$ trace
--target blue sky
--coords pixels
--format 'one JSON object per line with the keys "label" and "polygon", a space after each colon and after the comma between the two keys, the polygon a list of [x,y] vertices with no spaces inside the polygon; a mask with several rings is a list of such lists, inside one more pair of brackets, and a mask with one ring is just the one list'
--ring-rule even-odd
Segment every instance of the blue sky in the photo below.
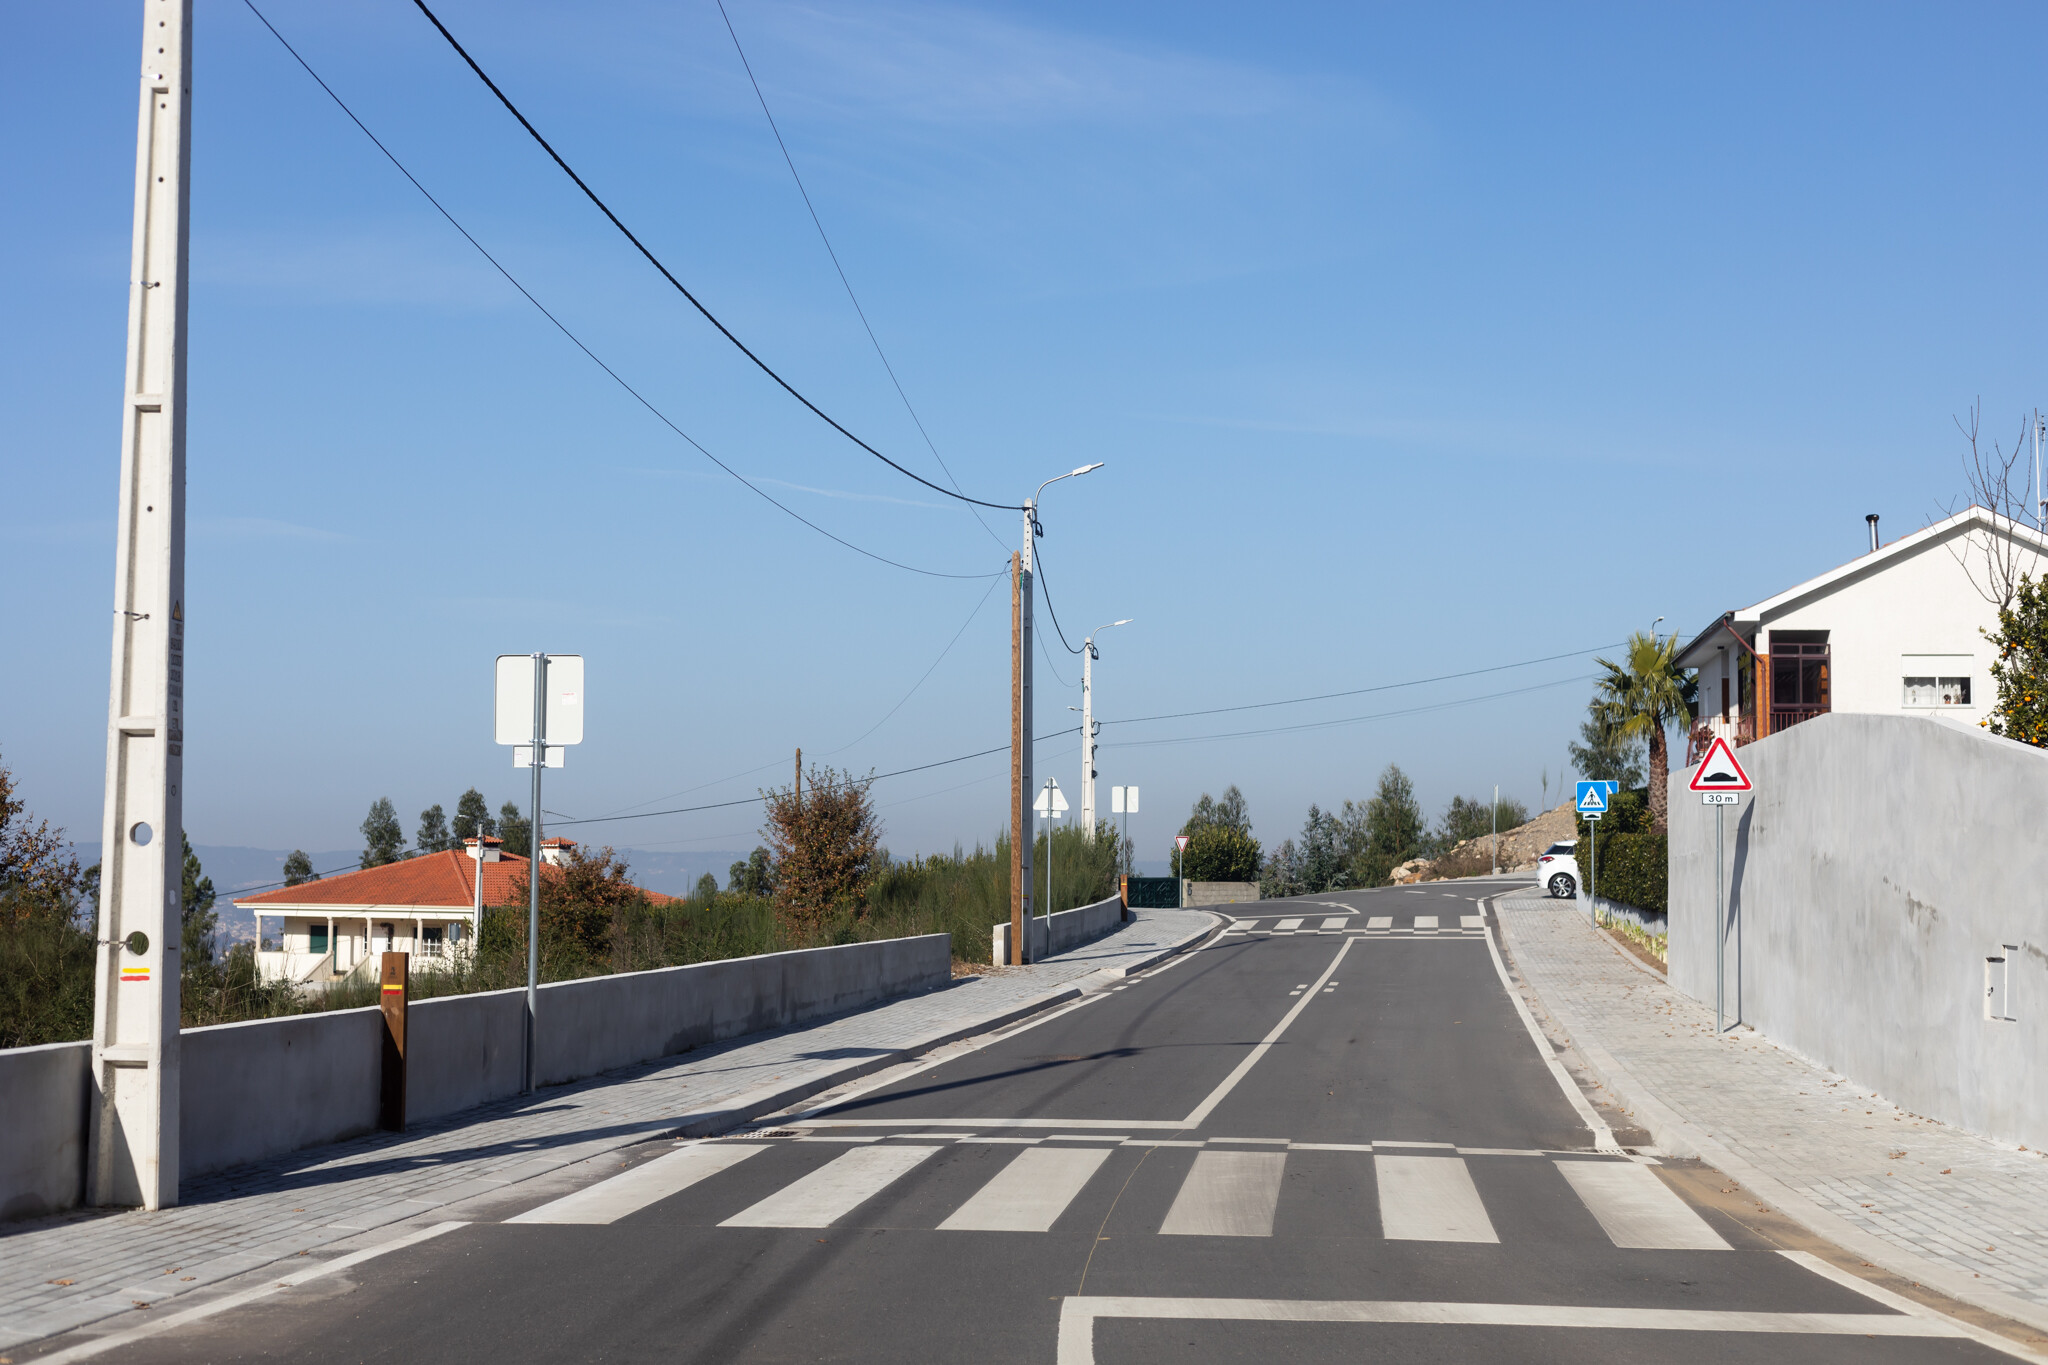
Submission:
{"label": "blue sky", "polygon": [[[2010,54],[2041,50],[2048,16],[2012,7],[797,6],[733,0],[731,15],[860,300],[937,448],[970,494],[1011,503],[1055,472],[1100,459],[1106,468],[1048,491],[1042,553],[1068,639],[1113,618],[1096,681],[1105,721],[1401,682],[1610,644],[1661,615],[1682,631],[1857,554],[1871,510],[1892,536],[1920,526],[1963,492],[1953,418],[1981,395],[1991,431],[2008,437],[2041,396],[2040,100]],[[488,724],[491,657],[540,647],[588,657],[590,732],[549,787],[548,807],[575,816],[738,799],[785,775],[791,751],[884,773],[1007,741],[1006,594],[866,561],[770,509],[637,407],[506,285],[385,162],[237,0],[198,0],[190,338],[187,825],[196,843],[345,848],[371,799],[389,794],[405,817],[477,783],[494,803],[525,794]],[[23,7],[0,59],[7,211],[0,215],[1,564],[9,666],[0,670],[0,748],[37,812],[92,839],[100,812],[139,5]],[[265,12],[406,164],[529,289],[682,428],[804,516],[877,553],[947,573],[994,573],[1017,538],[1010,516],[974,517],[860,453],[775,390],[672,293],[530,144],[408,4],[264,0]],[[833,415],[905,464],[940,478],[821,248],[713,4],[544,6],[445,0],[442,17],[596,187],[708,305]],[[1105,726],[1101,781],[1143,786],[1134,835],[1154,852],[1201,791],[1238,783],[1269,842],[1401,763],[1431,810],[1492,785],[1534,804],[1582,714],[1590,662],[1573,661],[1240,716]],[[1001,756],[886,781],[875,789],[897,853],[987,839],[1006,818]],[[757,815],[743,808],[590,827],[617,844],[676,851],[751,847]],[[1065,728],[1079,669],[1048,632],[1038,728]],[[1388,712],[1408,713],[1292,733],[1142,744]],[[1077,740],[1045,746],[1039,768],[1078,786]]]}

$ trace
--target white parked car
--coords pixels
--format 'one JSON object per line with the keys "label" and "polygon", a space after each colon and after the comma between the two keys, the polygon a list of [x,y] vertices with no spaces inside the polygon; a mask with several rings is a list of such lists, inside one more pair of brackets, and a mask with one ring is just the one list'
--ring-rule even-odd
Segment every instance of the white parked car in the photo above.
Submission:
{"label": "white parked car", "polygon": [[1553,844],[1540,855],[1538,866],[1538,881],[1554,899],[1575,896],[1580,884],[1580,876],[1575,857],[1576,840],[1567,840]]}

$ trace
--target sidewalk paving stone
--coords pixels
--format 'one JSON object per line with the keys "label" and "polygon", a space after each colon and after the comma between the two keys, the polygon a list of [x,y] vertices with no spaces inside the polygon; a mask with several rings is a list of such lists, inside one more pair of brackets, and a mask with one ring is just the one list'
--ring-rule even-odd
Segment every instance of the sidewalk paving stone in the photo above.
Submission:
{"label": "sidewalk paving stone", "polygon": [[458,1201],[491,1194],[609,1151],[670,1134],[698,1135],[724,1130],[945,1042],[982,1033],[1079,994],[1084,978],[1132,973],[1184,949],[1221,922],[1201,911],[1136,910],[1134,919],[1103,938],[1029,967],[1004,967],[818,1023],[749,1036],[420,1124],[403,1134],[377,1133],[205,1176],[187,1183],[178,1207],[153,1212],[78,1210],[46,1219],[0,1225],[0,1349],[136,1311],[136,1299],[158,1308],[175,1297],[406,1219],[427,1217]]}
{"label": "sidewalk paving stone", "polygon": [[2048,1330],[2048,1248],[2032,1230],[2048,1228],[2048,1162],[2042,1155],[1984,1138],[1907,1110],[1743,1026],[1716,1040],[1712,1007],[1685,996],[1586,921],[1573,900],[1553,900],[1531,887],[1495,899],[1503,946],[1545,1031],[1577,1052],[1594,1082],[1676,1156],[1699,1156],[1814,1232],[1873,1262],[1979,1306]]}

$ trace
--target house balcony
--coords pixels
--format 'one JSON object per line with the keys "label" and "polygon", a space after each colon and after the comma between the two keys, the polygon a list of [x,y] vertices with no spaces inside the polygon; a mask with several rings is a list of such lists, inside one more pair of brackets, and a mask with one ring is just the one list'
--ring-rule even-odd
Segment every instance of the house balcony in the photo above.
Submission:
{"label": "house balcony", "polygon": [[1771,709],[1771,719],[1770,732],[1774,734],[1819,715],[1826,714],[1831,708],[1826,702],[1817,704],[1789,705],[1773,705]]}

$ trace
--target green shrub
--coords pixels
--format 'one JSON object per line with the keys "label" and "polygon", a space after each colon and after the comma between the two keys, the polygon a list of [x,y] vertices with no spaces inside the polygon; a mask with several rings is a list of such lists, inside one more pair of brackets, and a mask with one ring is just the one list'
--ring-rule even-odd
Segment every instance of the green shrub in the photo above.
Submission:
{"label": "green shrub", "polygon": [[1598,841],[1597,886],[1590,842],[1581,842],[1577,849],[1581,871],[1589,880],[1587,889],[1606,899],[1616,901],[1649,913],[1666,914],[1668,907],[1668,837],[1650,833],[1602,834]]}
{"label": "green shrub", "polygon": [[1236,828],[1213,825],[1195,830],[1184,856],[1176,852],[1174,862],[1185,861],[1187,880],[1210,882],[1257,882],[1260,876],[1261,846],[1253,836]]}

